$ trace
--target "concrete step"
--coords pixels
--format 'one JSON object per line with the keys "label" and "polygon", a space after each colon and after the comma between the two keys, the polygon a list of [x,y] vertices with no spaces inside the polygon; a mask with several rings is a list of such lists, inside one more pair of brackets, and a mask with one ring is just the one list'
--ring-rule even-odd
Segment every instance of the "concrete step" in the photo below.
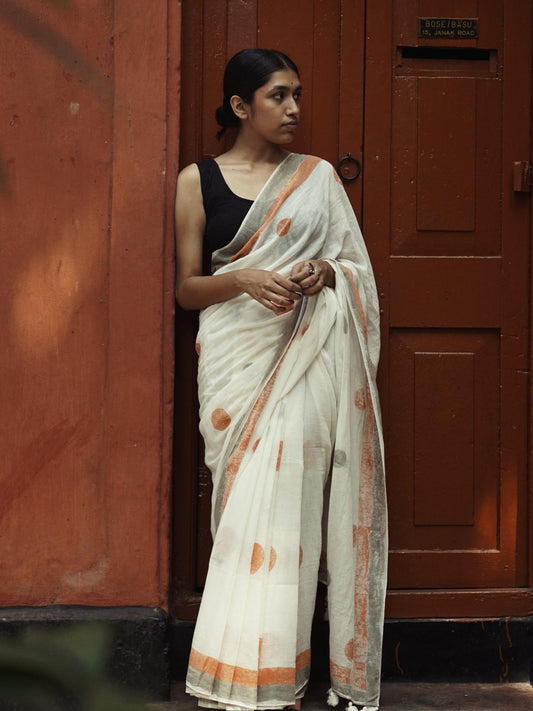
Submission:
{"label": "concrete step", "polygon": [[[533,711],[533,686],[527,683],[517,684],[433,683],[384,682],[382,688],[380,711]],[[167,703],[151,704],[153,711],[196,711],[197,707],[196,701],[184,692],[184,683],[172,685],[172,701]],[[327,686],[323,684],[311,684],[303,703],[302,711],[333,711],[326,703]],[[345,705],[341,702],[336,710],[344,711]]]}

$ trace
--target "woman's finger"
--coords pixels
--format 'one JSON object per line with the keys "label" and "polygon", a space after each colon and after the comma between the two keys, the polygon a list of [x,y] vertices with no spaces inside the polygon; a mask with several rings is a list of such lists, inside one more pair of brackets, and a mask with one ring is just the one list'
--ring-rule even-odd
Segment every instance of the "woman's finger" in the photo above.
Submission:
{"label": "woman's finger", "polygon": [[261,305],[279,315],[293,310],[294,306],[293,304],[288,302],[280,304],[278,299],[271,299],[267,297],[261,297],[256,299]]}
{"label": "woman's finger", "polygon": [[309,274],[308,269],[305,265],[305,263],[299,263],[292,268],[291,275],[291,280],[300,284],[302,280],[306,278]]}
{"label": "woman's finger", "polygon": [[311,259],[295,264],[291,272],[291,280],[298,283],[300,285],[314,283],[314,279],[315,275],[318,275],[321,270],[320,261]]}
{"label": "woman's finger", "polygon": [[298,298],[300,294],[299,293],[299,285],[293,282],[282,277],[278,277],[273,280],[272,288],[275,288],[276,292],[289,298]]}
{"label": "woman's finger", "polygon": [[292,305],[301,298],[301,297],[291,292],[283,291],[272,289],[266,296],[281,305]]}
{"label": "woman's finger", "polygon": [[313,275],[307,275],[300,283],[304,291],[309,288],[319,283],[323,283],[323,276],[321,272],[316,271]]}
{"label": "woman's finger", "polygon": [[313,276],[307,277],[301,284],[304,295],[313,295],[317,293],[323,289],[325,285],[324,275],[320,273],[320,274]]}
{"label": "woman's finger", "polygon": [[292,303],[301,297],[295,292],[290,291],[282,287],[275,283],[272,283],[265,291],[268,298],[273,298]]}

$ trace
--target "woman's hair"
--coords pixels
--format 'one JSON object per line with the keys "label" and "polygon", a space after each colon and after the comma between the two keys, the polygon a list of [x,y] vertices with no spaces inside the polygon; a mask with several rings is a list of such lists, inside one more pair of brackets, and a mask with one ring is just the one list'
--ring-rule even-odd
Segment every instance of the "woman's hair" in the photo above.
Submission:
{"label": "woman's hair", "polygon": [[266,49],[253,48],[242,50],[233,56],[228,62],[225,69],[223,83],[224,98],[222,105],[216,109],[216,122],[223,128],[216,134],[219,139],[227,128],[238,127],[240,123],[231,106],[230,99],[233,95],[237,95],[246,103],[250,104],[253,99],[254,92],[268,81],[269,76],[273,73],[280,70],[289,69],[299,74],[296,64],[286,55],[280,51]]}

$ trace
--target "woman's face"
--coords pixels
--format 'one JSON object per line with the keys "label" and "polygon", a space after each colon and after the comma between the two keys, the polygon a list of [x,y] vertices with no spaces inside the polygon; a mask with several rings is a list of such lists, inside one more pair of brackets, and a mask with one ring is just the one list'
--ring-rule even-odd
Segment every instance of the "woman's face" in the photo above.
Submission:
{"label": "woman's face", "polygon": [[246,130],[251,130],[270,142],[278,144],[284,144],[292,141],[299,122],[301,85],[298,75],[293,70],[285,69],[272,73],[267,82],[255,91],[252,103],[247,106]]}

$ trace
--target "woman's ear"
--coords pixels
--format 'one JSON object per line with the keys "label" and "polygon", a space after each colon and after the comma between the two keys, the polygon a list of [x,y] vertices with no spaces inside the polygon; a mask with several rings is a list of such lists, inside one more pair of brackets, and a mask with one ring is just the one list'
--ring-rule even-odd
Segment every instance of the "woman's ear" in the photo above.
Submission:
{"label": "woman's ear", "polygon": [[230,99],[230,104],[236,116],[241,120],[245,120],[248,116],[249,105],[238,95],[233,95]]}

